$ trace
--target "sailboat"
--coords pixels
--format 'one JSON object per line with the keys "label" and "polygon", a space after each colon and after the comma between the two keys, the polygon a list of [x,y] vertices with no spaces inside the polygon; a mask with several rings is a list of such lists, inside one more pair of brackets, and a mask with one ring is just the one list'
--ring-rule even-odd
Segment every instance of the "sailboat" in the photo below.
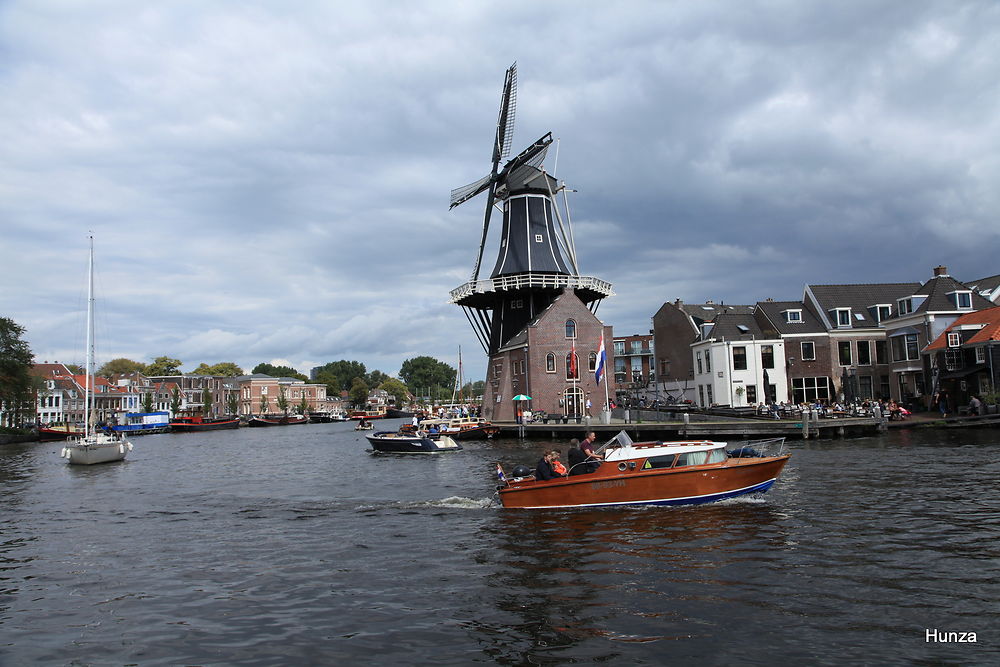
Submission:
{"label": "sailboat", "polygon": [[85,415],[83,434],[70,440],[62,450],[61,456],[67,459],[69,464],[86,465],[124,460],[128,452],[134,447],[123,435],[115,433],[105,433],[96,427],[95,396],[94,325],[93,265],[93,238],[91,235],[88,269],[87,343],[86,348]]}

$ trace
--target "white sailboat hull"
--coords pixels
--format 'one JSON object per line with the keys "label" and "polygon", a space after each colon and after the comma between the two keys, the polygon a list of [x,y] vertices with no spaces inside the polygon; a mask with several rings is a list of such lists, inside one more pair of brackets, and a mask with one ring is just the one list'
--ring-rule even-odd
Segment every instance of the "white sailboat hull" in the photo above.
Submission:
{"label": "white sailboat hull", "polygon": [[132,445],[125,438],[118,438],[104,434],[95,434],[71,442],[63,448],[62,455],[70,464],[83,465],[90,465],[124,460],[128,452],[132,449]]}

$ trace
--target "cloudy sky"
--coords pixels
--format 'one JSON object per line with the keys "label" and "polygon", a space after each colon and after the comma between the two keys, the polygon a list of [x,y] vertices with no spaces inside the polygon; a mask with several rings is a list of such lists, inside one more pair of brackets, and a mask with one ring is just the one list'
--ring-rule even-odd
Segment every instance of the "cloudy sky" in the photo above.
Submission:
{"label": "cloudy sky", "polygon": [[[486,361],[460,308],[447,303],[449,290],[469,279],[481,232],[483,197],[449,212],[448,192],[487,173],[504,69],[517,60],[519,81],[514,153],[549,130],[560,140],[556,175],[572,188],[571,209],[581,271],[613,282],[618,295],[603,302],[598,315],[621,335],[648,331],[651,315],[666,300],[743,302],[800,298],[804,284],[924,281],[938,263],[964,281],[1000,273],[1000,5],[994,2],[521,2],[174,2],[7,0],[0,7],[0,313],[22,324],[38,360],[82,361],[87,234],[94,233],[97,262],[99,361],[122,356],[145,362],[160,354],[178,358],[189,371],[202,362],[287,363],[303,371],[328,361],[351,358],[394,375],[405,358],[427,354],[452,363],[461,344],[467,378],[482,377]],[[491,244],[483,264],[491,268],[497,249]]]}

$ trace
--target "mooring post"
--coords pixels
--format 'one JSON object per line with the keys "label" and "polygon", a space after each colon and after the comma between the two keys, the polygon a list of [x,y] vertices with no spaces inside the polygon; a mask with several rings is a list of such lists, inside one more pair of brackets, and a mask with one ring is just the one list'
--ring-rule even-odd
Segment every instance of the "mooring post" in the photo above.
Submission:
{"label": "mooring post", "polygon": [[809,439],[809,432],[810,410],[803,410],[802,413],[802,419],[803,439]]}

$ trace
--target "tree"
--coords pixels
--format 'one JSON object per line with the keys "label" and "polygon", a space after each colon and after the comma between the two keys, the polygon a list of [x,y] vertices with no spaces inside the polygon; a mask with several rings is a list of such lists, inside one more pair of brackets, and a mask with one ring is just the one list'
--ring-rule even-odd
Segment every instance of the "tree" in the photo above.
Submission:
{"label": "tree", "polygon": [[227,413],[230,415],[234,415],[238,414],[239,402],[238,393],[235,391],[230,391],[226,398]]}
{"label": "tree", "polygon": [[269,398],[267,394],[261,394],[260,403],[260,413],[262,416],[267,414],[269,407]]}
{"label": "tree", "polygon": [[407,404],[409,393],[406,386],[399,380],[395,378],[386,378],[377,388],[384,390],[394,397],[396,407],[401,408]]}
{"label": "tree", "polygon": [[171,414],[176,417],[180,411],[182,402],[181,399],[181,395],[179,390],[176,386],[172,388],[171,397]]}
{"label": "tree", "polygon": [[74,375],[85,375],[86,373],[84,368],[78,364],[64,364],[67,369]]}
{"label": "tree", "polygon": [[126,375],[136,372],[144,373],[146,369],[146,365],[142,363],[125,358],[118,358],[107,362],[99,368],[96,374],[103,377],[110,378],[115,375]]}
{"label": "tree", "polygon": [[363,378],[370,387],[377,387],[386,380],[390,379],[390,376],[379,370],[374,370],[370,372]]}
{"label": "tree", "polygon": [[283,384],[278,386],[279,394],[276,403],[279,410],[287,417],[289,405],[286,388]]}
{"label": "tree", "polygon": [[452,367],[429,356],[420,356],[404,361],[398,375],[414,394],[426,389],[432,390],[436,387],[439,395],[445,393],[450,394],[455,381],[456,371]]}
{"label": "tree", "polygon": [[362,378],[359,377],[354,379],[351,387],[349,396],[353,404],[357,406],[363,406],[366,404],[369,393],[369,387]]}
{"label": "tree", "polygon": [[147,392],[143,394],[142,401],[143,412],[153,412],[154,406],[154,392]]}
{"label": "tree", "polygon": [[303,380],[308,381],[307,377],[297,371],[293,368],[286,366],[274,366],[268,363],[260,363],[252,369],[252,374],[264,374],[275,378],[282,377],[290,377]]}
{"label": "tree", "polygon": [[211,413],[213,402],[213,397],[211,392],[209,388],[205,387],[202,392],[202,400],[203,408],[202,410],[204,415],[210,415]]}
{"label": "tree", "polygon": [[482,396],[485,390],[485,381],[479,380],[480,381],[466,383],[462,389],[462,397],[468,400]]}
{"label": "tree", "polygon": [[227,377],[236,377],[244,374],[242,368],[232,362],[221,362],[210,366],[203,362],[193,372],[194,374]]}
{"label": "tree", "polygon": [[306,397],[303,393],[300,403],[297,405],[296,410],[298,414],[305,415],[309,408],[308,402]]}
{"label": "tree", "polygon": [[317,381],[327,384],[328,392],[338,396],[340,391],[349,390],[352,386],[354,378],[365,378],[367,374],[365,365],[357,361],[340,360],[335,362],[330,362],[317,369]]}
{"label": "tree", "polygon": [[160,356],[155,358],[152,363],[145,367],[144,374],[149,377],[171,376],[179,374],[179,369],[183,362],[179,360],[164,356]]}
{"label": "tree", "polygon": [[0,405],[4,411],[2,415],[8,427],[16,427],[24,421],[29,411],[33,410],[35,385],[31,371],[33,364],[33,355],[27,342],[21,339],[26,330],[10,318],[0,318]]}

